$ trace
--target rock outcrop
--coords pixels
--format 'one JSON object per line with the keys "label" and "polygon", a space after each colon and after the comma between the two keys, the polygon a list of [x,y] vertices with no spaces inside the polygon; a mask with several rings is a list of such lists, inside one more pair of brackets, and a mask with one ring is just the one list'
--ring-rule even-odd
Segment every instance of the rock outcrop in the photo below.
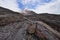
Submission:
{"label": "rock outcrop", "polygon": [[33,21],[42,21],[47,24],[51,26],[51,27],[60,32],[60,15],[51,14],[45,13],[41,14],[31,15],[26,15],[27,18]]}
{"label": "rock outcrop", "polygon": [[[5,8],[6,8],[0,7],[0,40],[60,40],[59,38],[60,38],[60,33],[59,32],[60,32],[60,29],[59,29],[60,28],[59,26],[60,26],[59,24],[59,19],[58,19],[58,16],[53,15],[51,16],[51,15],[47,15],[47,16],[45,14],[36,14],[35,12],[31,11],[26,12],[29,13],[27,15],[23,15],[22,13],[14,12],[10,10]],[[54,18],[57,18],[57,19],[54,19]],[[49,17],[51,17],[49,18]],[[49,24],[47,25],[47,24]],[[53,27],[51,28],[51,27]],[[55,28],[55,27],[57,27]],[[31,13],[31,14],[30,13]],[[53,25],[52,24],[53,24]],[[55,25],[56,25],[56,26]],[[55,26],[55,27],[54,27]],[[59,27],[59,28],[58,27]],[[57,28],[57,29],[56,29]],[[55,29],[55,30],[54,30]],[[58,32],[59,31],[59,32]]]}

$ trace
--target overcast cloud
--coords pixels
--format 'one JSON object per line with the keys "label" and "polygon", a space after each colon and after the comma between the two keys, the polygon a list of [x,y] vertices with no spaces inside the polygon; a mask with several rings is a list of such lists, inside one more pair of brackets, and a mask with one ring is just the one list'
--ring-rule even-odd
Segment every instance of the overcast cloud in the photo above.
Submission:
{"label": "overcast cloud", "polygon": [[18,11],[18,13],[21,9],[18,8],[18,4],[17,4],[16,0],[0,0],[0,6],[7,8],[14,11]]}

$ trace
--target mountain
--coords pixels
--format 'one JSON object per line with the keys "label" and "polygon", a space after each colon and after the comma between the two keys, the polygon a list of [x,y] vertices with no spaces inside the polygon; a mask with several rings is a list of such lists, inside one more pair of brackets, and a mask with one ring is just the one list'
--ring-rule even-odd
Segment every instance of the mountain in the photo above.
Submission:
{"label": "mountain", "polygon": [[[60,32],[59,34],[60,30],[60,26],[59,28],[60,24],[59,26],[60,20],[59,22],[60,18],[59,20],[60,15],[48,14],[38,14],[32,11],[26,10],[24,12],[20,13],[12,11],[6,8],[0,7],[0,40],[59,40],[60,38]],[[52,28],[51,29],[51,27],[52,27]]]}
{"label": "mountain", "polygon": [[38,14],[30,10],[25,9],[25,10],[22,11],[22,14],[25,15],[33,15]]}

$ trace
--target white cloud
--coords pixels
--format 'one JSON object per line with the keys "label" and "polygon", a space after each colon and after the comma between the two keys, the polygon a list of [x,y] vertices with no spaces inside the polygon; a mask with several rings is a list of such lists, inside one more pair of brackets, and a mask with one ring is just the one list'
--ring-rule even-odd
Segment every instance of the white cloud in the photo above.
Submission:
{"label": "white cloud", "polygon": [[[47,3],[44,5],[40,5],[36,6],[35,11],[38,13],[50,12],[55,11],[51,9],[53,9],[52,6],[56,4],[54,3]],[[38,10],[38,11],[37,12],[37,10]]]}
{"label": "white cloud", "polygon": [[[34,11],[38,13],[49,13],[56,14],[60,14],[60,0],[56,0],[56,1],[49,3],[48,3],[44,5],[39,6],[41,5],[38,5]],[[38,11],[37,12],[37,10],[38,10]]]}
{"label": "white cloud", "polygon": [[24,5],[28,3],[30,3],[31,0],[23,0],[21,1],[23,5],[24,3]]}
{"label": "white cloud", "polygon": [[0,0],[0,6],[10,9],[14,11],[15,11],[19,12],[20,10],[18,7],[18,5],[16,1],[17,0]]}
{"label": "white cloud", "polygon": [[51,2],[47,3],[43,4],[45,5],[39,5],[42,3],[41,0],[22,0],[24,5],[29,3],[34,4],[36,2],[37,2],[40,4],[36,5],[35,9],[25,8],[27,9],[35,11],[37,13],[47,13],[56,14],[60,14],[60,0],[51,0]]}
{"label": "white cloud", "polygon": [[[21,2],[19,3],[21,3],[26,6],[23,6],[26,8],[24,9],[32,10],[36,12],[37,13],[47,13],[45,12],[50,13],[54,14],[52,13],[57,14],[57,13],[60,14],[60,0],[52,0],[52,1],[48,3],[44,3],[40,0],[20,0],[19,1]],[[18,11],[18,12],[22,10],[20,9],[17,2],[18,0],[6,0],[0,0],[0,6],[10,9],[14,11]],[[35,9],[29,8],[29,4],[30,5],[32,6],[33,5],[37,5],[33,7],[35,7]],[[37,3],[38,4],[36,4],[36,3]],[[44,5],[41,5],[42,4]]]}

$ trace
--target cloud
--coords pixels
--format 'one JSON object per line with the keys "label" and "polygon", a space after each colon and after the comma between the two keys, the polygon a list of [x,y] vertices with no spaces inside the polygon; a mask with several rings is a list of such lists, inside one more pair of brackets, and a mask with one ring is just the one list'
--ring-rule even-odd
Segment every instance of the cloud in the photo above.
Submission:
{"label": "cloud", "polygon": [[[45,12],[51,12],[55,10],[52,10],[53,8],[52,9],[53,5],[55,5],[55,2],[50,2],[50,3],[47,3],[43,5],[37,5],[34,11],[36,11],[37,13],[45,13]],[[38,10],[38,11],[37,11]]]}
{"label": "cloud", "polygon": [[[26,6],[25,9],[32,10],[36,12],[37,13],[47,13],[56,14],[60,14],[60,0],[22,0],[22,4],[24,4]],[[32,7],[32,8],[31,9],[31,7]]]}
{"label": "cloud", "polygon": [[60,0],[0,0],[0,6],[10,9],[14,11],[18,11],[19,13],[22,9],[26,9],[34,11],[37,13],[49,13],[56,14],[60,14]]}
{"label": "cloud", "polygon": [[32,4],[30,5],[37,3],[38,4],[42,4],[47,3],[53,0],[20,0],[22,4],[27,5],[28,4]]}
{"label": "cloud", "polygon": [[0,6],[7,8],[11,10],[19,12],[20,10],[18,7],[18,5],[16,1],[17,0],[0,0]]}
{"label": "cloud", "polygon": [[[38,13],[47,13],[56,14],[60,14],[60,0],[55,0],[54,2],[48,3],[44,5],[39,6],[41,5],[36,6],[35,10],[34,11]],[[37,12],[37,10],[38,10],[38,11]]]}
{"label": "cloud", "polygon": [[46,3],[48,3],[52,0],[47,1],[49,0],[44,0],[46,1],[42,0],[18,0],[20,3],[24,5],[24,7],[28,9],[29,7],[29,9],[33,9],[38,5],[42,5]]}

